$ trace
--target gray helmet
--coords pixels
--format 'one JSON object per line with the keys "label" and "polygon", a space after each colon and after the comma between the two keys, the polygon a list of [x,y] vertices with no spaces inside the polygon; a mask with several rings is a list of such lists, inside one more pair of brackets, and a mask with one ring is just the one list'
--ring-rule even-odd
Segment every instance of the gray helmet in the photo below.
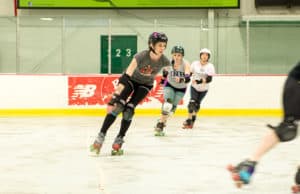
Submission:
{"label": "gray helmet", "polygon": [[183,57],[184,55],[184,48],[182,46],[176,45],[178,46],[174,46],[171,51],[171,54],[177,53],[181,53]]}
{"label": "gray helmet", "polygon": [[150,46],[150,44],[154,45],[159,42],[163,42],[167,43],[168,41],[168,40],[167,36],[163,33],[158,32],[154,32],[150,34],[148,41],[148,45]]}

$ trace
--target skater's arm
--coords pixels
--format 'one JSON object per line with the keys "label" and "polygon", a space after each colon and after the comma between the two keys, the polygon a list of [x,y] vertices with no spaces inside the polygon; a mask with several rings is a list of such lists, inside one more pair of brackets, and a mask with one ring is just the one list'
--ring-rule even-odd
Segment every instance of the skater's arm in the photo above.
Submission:
{"label": "skater's arm", "polygon": [[133,58],[126,71],[126,73],[128,76],[132,76],[133,73],[137,66],[137,62],[135,58]]}

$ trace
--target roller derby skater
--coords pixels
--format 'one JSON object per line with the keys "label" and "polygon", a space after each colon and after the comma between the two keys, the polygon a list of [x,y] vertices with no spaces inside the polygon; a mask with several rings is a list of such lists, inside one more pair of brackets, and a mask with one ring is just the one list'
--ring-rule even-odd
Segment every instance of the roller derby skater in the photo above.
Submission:
{"label": "roller derby skater", "polygon": [[91,151],[99,155],[100,150],[109,127],[113,124],[119,114],[122,113],[122,118],[119,132],[112,146],[113,149],[112,154],[116,153],[123,153],[121,148],[124,142],[123,140],[127,131],[131,124],[134,114],[136,106],[145,98],[153,86],[155,77],[161,70],[163,68],[171,65],[167,57],[163,54],[166,48],[168,40],[167,36],[164,33],[154,32],[149,36],[148,43],[149,49],[140,52],[136,54],[127,68],[124,74],[119,78],[119,82],[108,105],[108,110],[99,133],[91,147]]}
{"label": "roller derby skater", "polygon": [[205,48],[200,50],[199,57],[200,55],[200,60],[198,61],[194,61],[191,65],[192,83],[190,87],[190,98],[188,106],[188,118],[184,122],[182,128],[183,129],[192,129],[196,120],[197,113],[198,113],[200,109],[200,105],[203,99],[206,95],[208,91],[209,87],[209,84],[212,80],[212,78],[215,73],[215,69],[213,64],[209,62],[209,60],[211,56],[211,52],[209,49]]}
{"label": "roller derby skater", "polygon": [[163,85],[163,91],[164,101],[162,104],[161,116],[157,123],[155,127],[155,136],[164,136],[165,134],[163,130],[166,126],[167,119],[173,114],[175,113],[178,104],[185,94],[187,86],[190,81],[190,66],[189,62],[184,59],[184,48],[181,46],[174,46],[171,51],[172,57],[171,62],[172,66],[163,69],[163,74],[161,82]]}
{"label": "roller derby skater", "polygon": [[[271,129],[267,133],[257,148],[248,160],[245,162],[240,163],[236,168],[231,165],[227,167],[230,171],[235,182],[235,183],[240,182],[236,185],[241,187],[244,184],[248,184],[253,173],[256,165],[261,158],[270,150],[276,145],[282,142],[287,142],[295,139],[297,135],[298,127],[298,123],[300,119],[300,61],[291,71],[290,71],[286,80],[283,91],[283,106],[284,116],[282,121],[277,126],[267,125],[267,127]],[[300,172],[299,167],[295,177],[295,184],[292,188],[292,193],[299,193],[300,177]]]}

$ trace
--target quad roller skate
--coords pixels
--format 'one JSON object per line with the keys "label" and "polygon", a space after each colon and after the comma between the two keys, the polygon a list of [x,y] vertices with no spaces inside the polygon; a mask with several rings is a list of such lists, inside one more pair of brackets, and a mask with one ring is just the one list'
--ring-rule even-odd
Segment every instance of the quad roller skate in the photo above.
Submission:
{"label": "quad roller skate", "polygon": [[95,154],[99,155],[102,145],[105,139],[105,135],[103,133],[99,133],[94,142],[90,147],[90,151],[95,153]]}
{"label": "quad roller skate", "polygon": [[192,129],[193,127],[194,121],[193,123],[192,119],[186,119],[188,120],[184,121],[182,128],[183,129]]}
{"label": "quad roller skate", "polygon": [[163,129],[165,126],[166,125],[162,122],[158,122],[155,128],[155,134],[153,135],[158,136],[165,136],[165,134],[163,130]]}
{"label": "quad roller skate", "polygon": [[255,167],[257,163],[253,161],[246,160],[240,163],[236,166],[231,165],[231,164],[227,166],[227,168],[231,173],[232,179],[234,180],[236,187],[241,188],[242,186],[250,183],[250,180],[253,173],[254,173]]}
{"label": "quad roller skate", "polygon": [[123,137],[116,137],[112,146],[112,148],[111,155],[115,156],[116,155],[123,155],[124,153],[123,149],[121,149],[122,145],[124,142]]}

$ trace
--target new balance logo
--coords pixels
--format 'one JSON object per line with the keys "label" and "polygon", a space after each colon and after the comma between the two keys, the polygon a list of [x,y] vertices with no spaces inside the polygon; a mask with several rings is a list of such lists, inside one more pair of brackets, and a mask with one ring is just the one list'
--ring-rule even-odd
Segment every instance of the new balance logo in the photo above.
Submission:
{"label": "new balance logo", "polygon": [[71,96],[72,99],[81,98],[86,98],[94,96],[96,88],[97,88],[96,85],[92,84],[79,84],[74,87],[74,91],[72,95]]}

